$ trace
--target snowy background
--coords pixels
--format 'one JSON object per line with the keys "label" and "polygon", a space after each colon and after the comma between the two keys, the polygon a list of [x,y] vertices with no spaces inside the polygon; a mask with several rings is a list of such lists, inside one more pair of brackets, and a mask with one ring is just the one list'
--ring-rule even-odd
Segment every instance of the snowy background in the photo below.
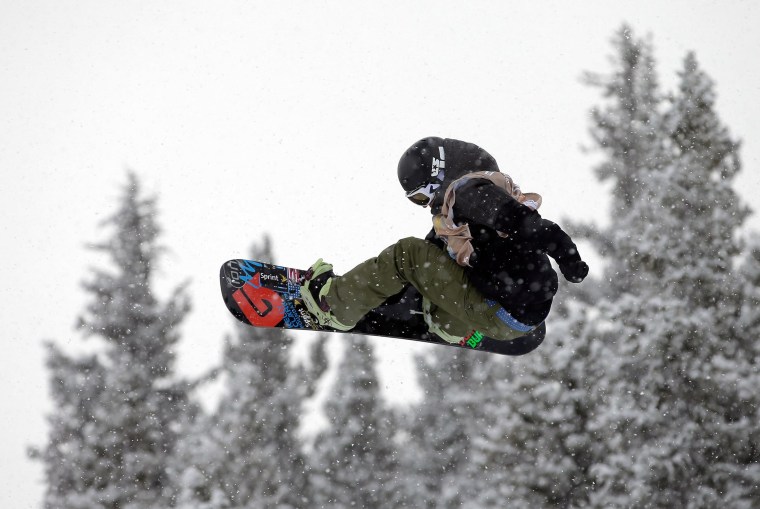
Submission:
{"label": "snowy background", "polygon": [[[346,269],[404,236],[426,234],[430,215],[404,201],[394,171],[400,152],[420,137],[434,135],[469,140],[487,149],[525,190],[543,194],[545,218],[592,219],[607,215],[608,194],[591,172],[596,156],[584,155],[591,107],[599,103],[598,91],[580,83],[583,71],[609,71],[610,38],[625,20],[641,35],[652,34],[663,89],[672,89],[686,51],[695,50],[702,68],[716,81],[717,109],[734,136],[741,138],[744,169],[735,186],[749,206],[760,210],[760,64],[758,60],[760,7],[756,2],[375,2],[217,2],[212,9],[206,2],[0,2],[0,232],[4,241],[1,267],[4,350],[0,366],[3,410],[0,420],[0,476],[11,489],[0,493],[2,507],[39,507],[44,489],[41,466],[26,459],[26,447],[45,443],[45,412],[50,410],[42,340],[52,340],[70,350],[88,351],[74,325],[86,302],[80,283],[90,267],[104,262],[85,245],[105,238],[98,224],[113,213],[129,168],[135,171],[150,193],[158,194],[163,243],[170,249],[160,268],[158,284],[165,291],[189,277],[193,311],[183,327],[178,371],[195,376],[219,359],[223,337],[232,326],[219,297],[217,270],[224,260],[247,255],[252,242],[270,232],[278,263],[305,267],[321,256]],[[376,342],[385,394],[394,402],[416,397],[411,353],[420,347],[396,341]]]}

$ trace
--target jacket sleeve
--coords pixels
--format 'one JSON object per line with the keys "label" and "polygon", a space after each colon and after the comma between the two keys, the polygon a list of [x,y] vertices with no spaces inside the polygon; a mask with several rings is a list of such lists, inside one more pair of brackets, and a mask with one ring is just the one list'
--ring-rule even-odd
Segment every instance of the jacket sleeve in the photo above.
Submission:
{"label": "jacket sleeve", "polygon": [[553,258],[561,265],[582,260],[576,246],[568,234],[552,221],[542,218],[538,212],[520,203],[504,191],[488,181],[480,179],[472,179],[457,189],[454,208],[455,216],[460,217],[469,222],[485,225],[527,244],[534,249],[540,249]]}

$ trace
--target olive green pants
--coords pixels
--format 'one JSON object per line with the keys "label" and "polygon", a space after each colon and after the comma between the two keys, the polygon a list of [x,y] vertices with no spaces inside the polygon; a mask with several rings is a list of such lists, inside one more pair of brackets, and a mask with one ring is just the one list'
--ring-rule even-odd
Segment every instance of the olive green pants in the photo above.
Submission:
{"label": "olive green pants", "polygon": [[448,342],[459,342],[476,330],[494,339],[511,340],[529,333],[521,327],[513,328],[505,320],[506,312],[499,304],[487,300],[474,288],[470,285],[464,270],[441,249],[434,244],[424,240],[410,237],[401,240],[385,249],[379,255],[360,264],[342,276],[334,278],[326,298],[333,314],[343,324],[355,324],[368,312],[399,292],[408,284],[412,284],[423,296],[427,322],[431,330]]}

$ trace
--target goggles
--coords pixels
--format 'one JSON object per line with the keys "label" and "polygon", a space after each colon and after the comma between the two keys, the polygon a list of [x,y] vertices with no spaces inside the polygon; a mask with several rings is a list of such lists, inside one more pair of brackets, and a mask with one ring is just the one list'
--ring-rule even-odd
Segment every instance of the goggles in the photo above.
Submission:
{"label": "goggles", "polygon": [[409,200],[418,205],[423,206],[427,206],[433,198],[436,190],[440,187],[440,184],[434,183],[427,184],[424,184],[418,188],[407,193],[406,196]]}

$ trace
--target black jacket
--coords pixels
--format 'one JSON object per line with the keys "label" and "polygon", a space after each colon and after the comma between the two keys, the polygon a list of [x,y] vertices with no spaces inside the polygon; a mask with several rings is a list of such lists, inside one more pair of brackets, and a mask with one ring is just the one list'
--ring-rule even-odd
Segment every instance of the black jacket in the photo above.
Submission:
{"label": "black jacket", "polygon": [[[470,281],[485,297],[497,301],[516,319],[530,325],[537,325],[547,317],[558,286],[558,278],[549,261],[549,256],[553,257],[565,273],[571,273],[573,267],[582,262],[573,241],[558,225],[541,217],[539,213],[523,205],[491,182],[483,179],[471,179],[456,190],[456,200],[453,210],[455,223],[468,223],[473,239],[474,252],[467,270]],[[447,138],[443,142],[446,152],[446,176],[444,184],[431,205],[433,214],[440,213],[445,188],[453,181],[472,171],[499,171],[495,160],[486,152],[475,145]],[[443,247],[443,243],[432,230],[427,238]],[[500,236],[498,232],[506,233],[507,238]]]}

